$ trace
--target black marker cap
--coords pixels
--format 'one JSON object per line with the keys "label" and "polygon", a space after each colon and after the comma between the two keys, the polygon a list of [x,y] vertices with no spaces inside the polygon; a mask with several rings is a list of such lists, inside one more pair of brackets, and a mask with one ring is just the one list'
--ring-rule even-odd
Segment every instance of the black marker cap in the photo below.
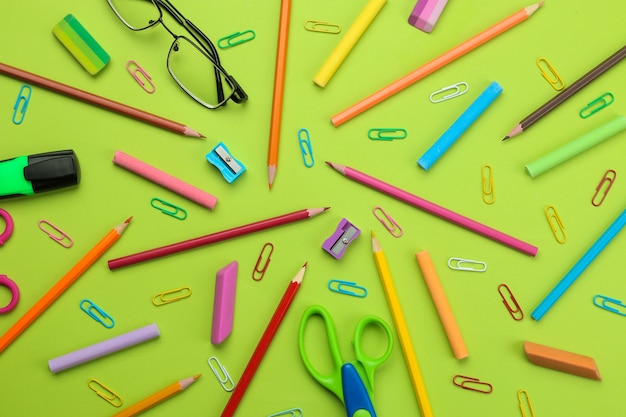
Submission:
{"label": "black marker cap", "polygon": [[77,185],[80,180],[80,166],[76,155],[73,150],[64,150],[31,155],[28,156],[28,165],[24,169],[24,178],[31,182],[34,192],[39,193]]}

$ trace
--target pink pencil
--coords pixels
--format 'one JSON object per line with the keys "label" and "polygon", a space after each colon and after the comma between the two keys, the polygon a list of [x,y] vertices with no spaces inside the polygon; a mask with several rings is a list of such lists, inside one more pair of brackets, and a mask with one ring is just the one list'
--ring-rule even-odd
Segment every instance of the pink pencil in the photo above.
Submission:
{"label": "pink pencil", "polygon": [[528,255],[534,256],[537,254],[538,248],[464,216],[438,205],[417,196],[359,171],[349,167],[329,162],[325,162],[330,166],[348,178],[409,204],[436,216],[500,243],[510,247]]}

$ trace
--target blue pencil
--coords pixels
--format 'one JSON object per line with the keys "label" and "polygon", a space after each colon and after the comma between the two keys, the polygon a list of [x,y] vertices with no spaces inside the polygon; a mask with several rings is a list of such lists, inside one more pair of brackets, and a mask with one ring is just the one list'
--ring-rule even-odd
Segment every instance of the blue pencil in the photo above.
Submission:
{"label": "blue pencil", "polygon": [[540,303],[531,314],[531,317],[537,321],[541,319],[563,294],[574,282],[626,224],[626,210],[624,210],[569,271],[544,299]]}
{"label": "blue pencil", "polygon": [[501,93],[503,89],[497,82],[492,82],[478,97],[443,134],[418,160],[417,164],[427,171],[460,137],[478,118]]}

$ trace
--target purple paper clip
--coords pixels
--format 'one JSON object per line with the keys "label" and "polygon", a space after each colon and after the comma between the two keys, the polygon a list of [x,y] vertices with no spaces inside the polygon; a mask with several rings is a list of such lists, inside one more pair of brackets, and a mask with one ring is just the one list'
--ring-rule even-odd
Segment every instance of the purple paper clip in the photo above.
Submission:
{"label": "purple paper clip", "polygon": [[349,244],[357,238],[360,234],[360,230],[346,219],[343,218],[335,231],[329,238],[324,241],[322,248],[332,256],[337,259],[341,259],[343,256]]}

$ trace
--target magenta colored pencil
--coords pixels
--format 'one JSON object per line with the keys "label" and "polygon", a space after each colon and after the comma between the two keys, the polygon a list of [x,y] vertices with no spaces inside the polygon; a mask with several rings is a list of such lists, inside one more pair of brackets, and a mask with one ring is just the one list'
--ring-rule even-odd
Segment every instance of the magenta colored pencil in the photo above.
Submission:
{"label": "magenta colored pencil", "polygon": [[325,162],[330,166],[348,178],[402,201],[450,222],[512,248],[528,255],[534,256],[537,254],[538,248],[492,228],[438,205],[417,196],[359,171],[349,167],[337,164]]}
{"label": "magenta colored pencil", "polygon": [[279,216],[244,225],[206,235],[172,244],[148,250],[108,261],[108,268],[112,270],[138,263],[162,257],[184,251],[244,235],[313,217],[327,210],[329,207],[324,208],[314,208],[304,209]]}

